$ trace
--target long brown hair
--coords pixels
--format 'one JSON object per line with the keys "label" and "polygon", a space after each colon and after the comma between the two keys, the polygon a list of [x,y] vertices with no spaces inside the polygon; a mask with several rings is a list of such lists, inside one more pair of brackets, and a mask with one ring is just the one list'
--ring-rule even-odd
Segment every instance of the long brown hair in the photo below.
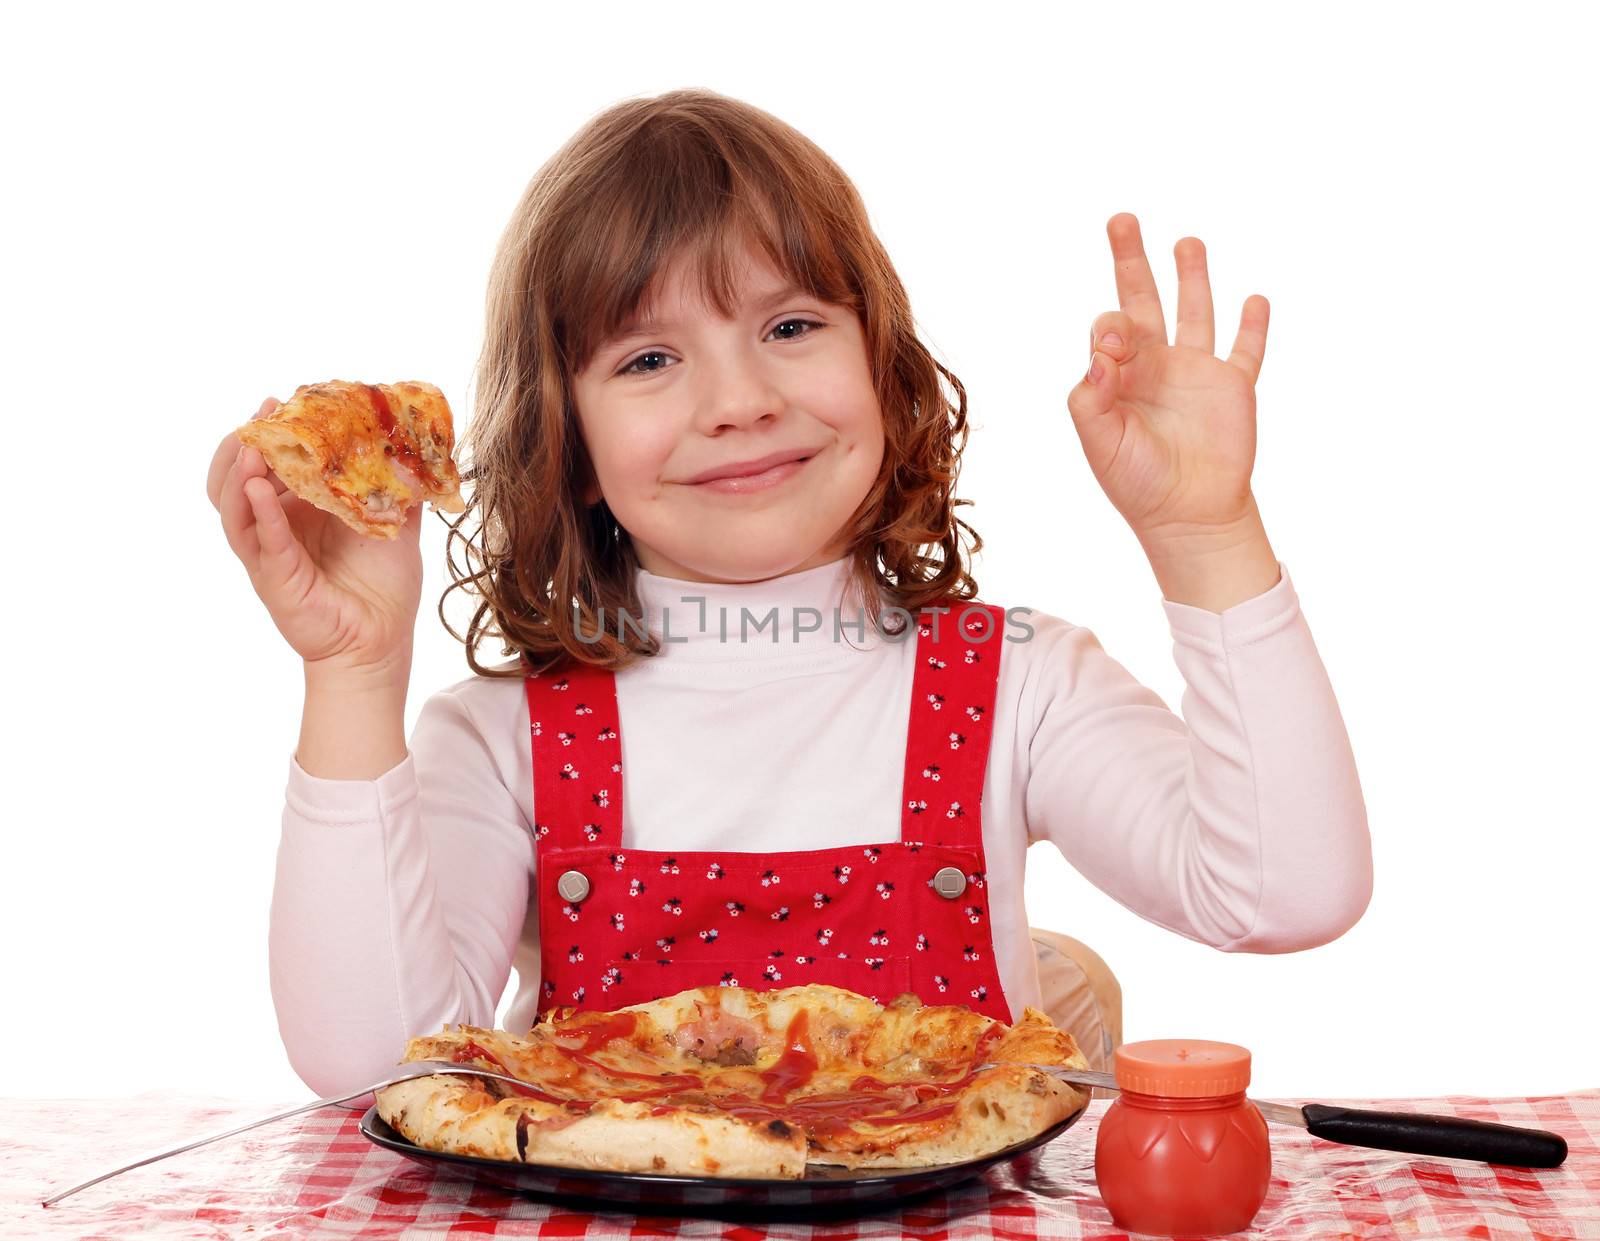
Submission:
{"label": "long brown hair", "polygon": [[[706,90],[686,89],[616,104],[592,118],[537,171],[500,240],[488,287],[486,337],[477,368],[474,418],[461,443],[468,509],[450,525],[446,563],[452,580],[440,600],[439,613],[477,675],[507,677],[573,660],[616,670],[660,651],[655,636],[619,625],[604,633],[603,617],[642,614],[633,589],[637,557],[604,500],[585,506],[581,493],[592,472],[574,408],[571,378],[652,292],[652,278],[682,252],[704,295],[724,316],[733,314],[735,248],[747,240],[760,247],[775,268],[813,296],[852,308],[861,318],[886,438],[881,471],[849,523],[850,582],[870,617],[883,605],[906,609],[977,597],[967,560],[983,541],[958,515],[953,491],[967,434],[965,387],[918,340],[906,291],[870,224],[859,194],[836,163],[798,131],[755,106]],[[456,588],[480,598],[463,636],[444,618],[444,603]],[[486,668],[477,659],[477,645],[494,635],[520,663]],[[466,547],[464,569],[452,554],[458,537]],[[461,530],[471,520],[478,542]]]}

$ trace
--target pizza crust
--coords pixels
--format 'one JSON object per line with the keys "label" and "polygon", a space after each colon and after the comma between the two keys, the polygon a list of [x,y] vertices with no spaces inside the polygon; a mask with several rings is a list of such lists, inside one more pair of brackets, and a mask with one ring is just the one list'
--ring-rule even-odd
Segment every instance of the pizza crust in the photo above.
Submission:
{"label": "pizza crust", "polygon": [[425,1148],[517,1162],[625,1173],[647,1173],[792,1180],[805,1175],[806,1141],[800,1130],[752,1126],[726,1117],[679,1110],[655,1116],[649,1103],[603,1100],[584,1116],[539,1100],[497,1098],[453,1076],[429,1076],[387,1088],[376,1095],[378,1114],[398,1132]]}
{"label": "pizza crust", "polygon": [[[523,1037],[464,1025],[410,1041],[405,1059],[441,1059],[505,1070],[528,1084],[523,1095],[489,1078],[437,1074],[377,1091],[378,1113],[396,1130],[423,1148],[516,1161],[608,1171],[774,1179],[803,1177],[808,1163],[859,1168],[918,1167],[968,1161],[1025,1141],[1083,1109],[1087,1094],[1027,1064],[1088,1067],[1071,1037],[1032,1007],[1011,1027],[961,1006],[926,1006],[909,994],[886,1006],[841,988],[813,985],[764,991],[730,987],[701,987],[608,1013],[553,1009]],[[998,1066],[975,1074],[976,1063]]]}

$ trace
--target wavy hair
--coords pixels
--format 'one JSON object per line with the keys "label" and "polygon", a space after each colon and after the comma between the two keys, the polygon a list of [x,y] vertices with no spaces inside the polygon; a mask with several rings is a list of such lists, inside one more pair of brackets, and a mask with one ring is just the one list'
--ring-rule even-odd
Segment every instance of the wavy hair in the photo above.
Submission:
{"label": "wavy hair", "polygon": [[[862,320],[874,387],[883,413],[885,450],[880,472],[849,523],[850,582],[858,598],[912,612],[930,604],[973,600],[978,590],[967,564],[983,541],[955,512],[954,486],[968,433],[965,389],[917,337],[906,291],[871,226],[858,192],[836,163],[798,131],[754,106],[707,90],[685,89],[616,104],[591,119],[533,175],[500,241],[488,283],[486,336],[476,372],[474,417],[462,441],[463,479],[469,486],[466,511],[447,525],[448,585],[438,607],[448,631],[466,645],[468,665],[480,676],[511,677],[573,661],[616,670],[659,652],[660,642],[649,632],[604,632],[603,617],[642,614],[634,589],[637,556],[604,500],[586,506],[581,493],[592,472],[573,402],[572,378],[653,293],[652,280],[681,253],[704,295],[724,316],[734,313],[737,245],[750,239],[782,274],[813,296],[852,308]],[[444,617],[444,601],[458,588],[479,599],[464,636]],[[481,642],[499,637],[516,664],[485,667],[477,657]],[[455,563],[455,540],[464,543],[466,565]]]}

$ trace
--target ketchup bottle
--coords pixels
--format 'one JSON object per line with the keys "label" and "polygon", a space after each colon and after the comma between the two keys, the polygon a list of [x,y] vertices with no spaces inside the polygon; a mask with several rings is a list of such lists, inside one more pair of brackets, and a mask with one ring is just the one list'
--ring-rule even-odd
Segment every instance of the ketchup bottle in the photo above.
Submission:
{"label": "ketchup bottle", "polygon": [[1201,1040],[1155,1040],[1123,1045],[1114,1052],[1114,1076],[1121,1093],[1103,1116],[1096,1140],[1096,1175],[1100,1192],[1118,1229],[1169,1236],[1228,1233],[1247,1228],[1258,1211],[1270,1182],[1271,1158],[1266,1121],[1243,1094],[1250,1080],[1250,1051],[1237,1045]]}

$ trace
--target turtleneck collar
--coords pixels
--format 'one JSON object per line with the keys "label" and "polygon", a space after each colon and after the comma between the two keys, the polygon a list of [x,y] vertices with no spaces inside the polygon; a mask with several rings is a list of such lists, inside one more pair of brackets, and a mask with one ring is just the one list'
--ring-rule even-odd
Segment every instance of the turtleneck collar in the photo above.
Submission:
{"label": "turtleneck collar", "polygon": [[672,578],[636,569],[636,592],[650,630],[661,638],[661,657],[711,662],[779,658],[801,654],[811,657],[837,651],[842,657],[883,642],[849,586],[853,559],[847,556],[814,568],[753,583],[711,583]]}

